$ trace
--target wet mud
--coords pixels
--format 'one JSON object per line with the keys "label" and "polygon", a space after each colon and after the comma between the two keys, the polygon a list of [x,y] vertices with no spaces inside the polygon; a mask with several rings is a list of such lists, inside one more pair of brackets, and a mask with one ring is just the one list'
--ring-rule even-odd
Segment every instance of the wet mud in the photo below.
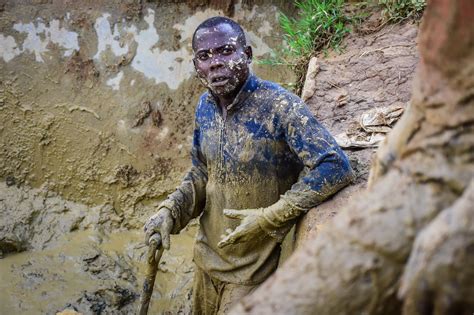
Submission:
{"label": "wet mud", "polygon": [[[11,205],[10,201],[0,201],[2,219],[13,216],[22,209],[27,209],[33,204],[43,202],[50,206],[46,213],[36,212],[33,220],[34,224],[30,224],[31,217],[16,217],[18,225],[31,226],[37,230],[22,234],[17,225],[11,228],[14,235],[24,235],[25,239],[21,243],[27,250],[20,253],[4,255],[0,262],[0,273],[2,277],[0,288],[3,293],[0,298],[1,312],[5,314],[54,314],[65,309],[74,310],[84,314],[132,314],[138,309],[142,283],[146,266],[146,248],[143,242],[143,234],[141,230],[111,229],[92,222],[93,227],[88,227],[85,223],[89,218],[84,218],[84,211],[91,210],[83,206],[64,201],[57,197],[37,197],[42,193],[29,191],[30,197],[15,205],[12,212],[5,212],[5,208]],[[170,314],[189,313],[191,308],[190,293],[194,268],[191,249],[197,227],[196,223],[192,223],[186,230],[171,239],[172,249],[164,253],[159,266],[159,271],[149,311],[159,315],[166,309]],[[2,196],[20,195],[25,196],[29,195],[13,187],[2,187]],[[10,225],[0,225],[1,245],[5,249],[5,230]],[[51,216],[61,217],[61,223],[51,222]],[[81,219],[66,220],[68,216]],[[82,222],[72,225],[68,222]],[[8,244],[14,243],[10,239]]]}

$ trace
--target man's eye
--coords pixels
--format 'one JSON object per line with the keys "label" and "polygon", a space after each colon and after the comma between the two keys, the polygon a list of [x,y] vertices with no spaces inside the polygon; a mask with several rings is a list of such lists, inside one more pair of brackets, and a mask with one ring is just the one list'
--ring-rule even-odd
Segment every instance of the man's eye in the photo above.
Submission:
{"label": "man's eye", "polygon": [[197,55],[197,59],[199,59],[201,61],[207,61],[205,60],[209,59],[209,54],[207,53],[202,53]]}
{"label": "man's eye", "polygon": [[233,47],[229,46],[227,46],[222,49],[222,54],[227,55],[232,54],[234,51]]}

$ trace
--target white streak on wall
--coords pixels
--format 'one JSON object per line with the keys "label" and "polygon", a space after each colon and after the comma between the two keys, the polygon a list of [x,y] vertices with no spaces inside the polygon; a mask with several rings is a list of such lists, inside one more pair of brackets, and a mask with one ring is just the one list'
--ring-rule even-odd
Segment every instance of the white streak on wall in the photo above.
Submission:
{"label": "white streak on wall", "polygon": [[122,48],[119,39],[120,34],[116,23],[113,30],[108,19],[110,16],[110,14],[106,13],[99,17],[96,21],[94,25],[97,34],[98,42],[98,47],[96,55],[95,54],[94,59],[100,59],[101,53],[106,51],[107,49],[111,49],[112,53],[116,56],[124,55],[128,52],[129,48],[127,44],[124,44]]}
{"label": "white streak on wall", "polygon": [[[222,12],[210,9],[205,9],[207,10],[198,12],[187,18],[183,24],[175,24],[173,27],[181,32],[181,42],[188,40],[190,45],[192,36],[195,30],[199,24],[208,18],[218,15],[222,15]],[[272,49],[257,35],[253,32],[246,32],[248,42],[252,47],[254,56],[259,56],[263,55],[272,51]],[[249,14],[248,11],[239,9],[241,11],[236,10],[236,16],[234,17],[239,23],[239,20],[249,20],[255,16],[257,8],[257,6],[253,6],[252,10]],[[237,2],[236,9],[241,4]]]}
{"label": "white streak on wall", "polygon": [[70,56],[75,51],[79,50],[78,38],[78,34],[74,32],[71,32],[64,28],[60,26],[59,20],[52,20],[50,23],[50,27],[45,29],[47,36],[51,42],[55,43],[61,47],[65,48],[64,56]]}
{"label": "white streak on wall", "polygon": [[[179,50],[165,50],[157,47],[160,39],[155,23],[155,11],[149,8],[144,18],[146,26],[143,30],[134,25],[128,26],[126,22],[112,24],[110,20],[111,14],[105,13],[96,19],[94,26],[97,36],[97,52],[93,57],[99,65],[107,59],[107,52],[118,58],[126,55],[133,56],[130,66],[148,78],[154,80],[157,84],[164,83],[171,89],[177,89],[182,82],[190,78],[194,71],[192,60],[191,38],[196,27],[203,21],[212,16],[222,14],[221,11],[209,9],[197,12],[188,18],[181,24],[176,24],[172,27],[179,31],[181,38]],[[0,55],[6,63],[23,52],[29,52],[34,54],[36,61],[44,62],[43,55],[51,49],[48,45],[52,43],[64,50],[64,56],[71,56],[73,52],[79,50],[78,34],[63,27],[61,20],[53,19],[48,23],[39,18],[35,21],[28,23],[17,23],[13,25],[13,29],[21,33],[26,33],[26,38],[21,42],[16,42],[14,37],[0,34]],[[260,56],[271,51],[267,44],[257,35],[253,32],[246,32],[249,42],[253,47],[255,56]],[[124,75],[120,72],[117,77],[109,79],[106,83],[114,89],[119,89],[120,82]],[[239,19],[244,21],[256,15],[256,5],[250,13],[244,9],[248,14],[240,13]],[[268,23],[263,23],[259,33],[266,34],[270,32]],[[66,12],[65,21],[69,21],[71,15]],[[161,25],[158,21],[156,25]]]}
{"label": "white streak on wall", "polygon": [[266,21],[263,21],[262,25],[258,30],[259,33],[266,36],[270,36],[270,31],[273,30],[273,29],[268,21],[264,20]]}
{"label": "white streak on wall", "polygon": [[47,41],[41,39],[39,35],[40,33],[44,33],[44,23],[39,23],[37,28],[33,23],[22,24],[24,23],[18,23],[14,25],[14,29],[21,33],[26,33],[27,36],[22,45],[22,52],[27,51],[34,53],[37,62],[44,62],[44,61],[41,55],[48,50],[46,47],[48,43]]}
{"label": "white streak on wall", "polygon": [[[154,79],[157,84],[162,83],[166,83],[170,89],[177,89],[182,82],[191,77],[193,72],[192,57],[190,50],[184,47],[176,51],[162,50],[157,47],[160,37],[154,24],[155,20],[155,12],[149,8],[144,19],[148,27],[140,31],[135,25],[119,29],[116,23],[113,30],[108,20],[109,14],[105,14],[96,20],[95,27],[98,38],[98,51],[94,58],[100,60],[101,58],[101,53],[110,48],[113,54],[118,57],[129,53],[129,49],[132,40],[137,43],[135,55],[130,66],[150,79]],[[126,38],[129,42],[120,44],[120,38]]]}
{"label": "white streak on wall", "polygon": [[248,10],[243,10],[242,7],[241,0],[239,4],[238,2],[234,7],[234,10],[235,14],[233,17],[233,19],[239,22],[240,20],[240,22],[245,21],[243,20],[249,21],[253,20],[256,14],[257,9],[257,5],[254,5],[252,8],[251,12],[248,12]]}
{"label": "white streak on wall", "polygon": [[18,48],[15,39],[11,36],[4,37],[3,34],[0,34],[0,54],[2,58],[3,58],[5,62],[9,62],[13,58],[21,53],[20,49]]}
{"label": "white streak on wall", "polygon": [[197,12],[190,16],[181,24],[176,24],[172,27],[181,32],[181,38],[182,38],[181,42],[183,42],[188,39],[190,44],[191,42],[192,36],[195,30],[199,24],[208,18],[219,15],[223,14],[224,12],[211,9],[206,9],[205,11],[201,11]]}
{"label": "white streak on wall", "polygon": [[22,44],[21,53],[26,51],[34,53],[36,61],[40,62],[44,62],[42,54],[48,51],[47,47],[49,43],[53,43],[64,49],[64,56],[70,56],[75,51],[79,51],[78,37],[78,33],[69,31],[65,28],[60,26],[60,20],[52,20],[47,27],[39,18],[36,24],[32,22],[26,24],[22,23],[18,23],[14,24],[13,28],[20,33],[25,33],[28,35]]}
{"label": "white streak on wall", "polygon": [[136,55],[131,64],[134,69],[142,73],[148,78],[154,79],[157,84],[163,82],[167,84],[170,89],[177,89],[182,82],[191,77],[193,72],[192,57],[191,53],[184,47],[177,51],[160,50],[156,45],[160,38],[154,25],[155,17],[154,10],[148,9],[148,13],[144,20],[148,24],[148,28],[140,31],[134,30],[134,39],[138,43]]}
{"label": "white streak on wall", "polygon": [[272,51],[272,49],[262,40],[263,39],[254,33],[255,32],[249,31],[251,32],[247,32],[247,39],[250,46],[252,47],[254,56],[261,56],[267,53],[273,52]]}
{"label": "white streak on wall", "polygon": [[108,80],[107,80],[106,84],[109,86],[111,86],[113,90],[119,90],[120,88],[120,83],[123,78],[124,73],[122,72],[124,71],[120,71],[117,75],[117,76]]}

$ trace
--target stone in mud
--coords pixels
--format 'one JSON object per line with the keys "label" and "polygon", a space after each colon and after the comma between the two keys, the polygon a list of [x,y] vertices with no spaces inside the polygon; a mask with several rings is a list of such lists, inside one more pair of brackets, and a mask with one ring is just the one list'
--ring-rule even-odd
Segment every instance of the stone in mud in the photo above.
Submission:
{"label": "stone in mud", "polygon": [[34,189],[23,186],[19,187],[13,186],[8,186],[4,183],[0,183],[0,225],[0,249],[3,253],[18,252],[31,249],[38,250],[48,247],[66,233],[99,225],[106,231],[117,228],[123,219],[115,213],[114,208],[107,204],[91,208],[81,204],[65,200],[53,193],[45,186],[40,189]]}
{"label": "stone in mud", "polygon": [[72,306],[81,312],[85,313],[100,314],[127,314],[134,313],[135,310],[132,304],[138,297],[138,294],[126,288],[116,285],[111,288],[101,288],[92,292],[83,292],[82,297],[79,298]]}
{"label": "stone in mud", "polygon": [[91,276],[97,279],[122,279],[132,283],[136,283],[135,271],[129,257],[121,253],[113,252],[109,255],[102,251],[97,247],[93,248],[89,248],[82,256],[83,265],[82,266],[83,271],[91,274]]}

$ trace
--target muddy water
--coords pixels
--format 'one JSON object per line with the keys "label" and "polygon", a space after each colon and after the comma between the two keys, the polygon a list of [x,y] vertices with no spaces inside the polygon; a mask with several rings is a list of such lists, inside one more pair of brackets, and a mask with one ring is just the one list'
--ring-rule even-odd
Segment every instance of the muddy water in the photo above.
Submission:
{"label": "muddy water", "polygon": [[[0,260],[0,272],[2,280],[0,284],[0,314],[51,314],[69,308],[87,314],[97,313],[101,309],[103,313],[126,314],[136,310],[139,303],[139,296],[145,270],[145,247],[142,242],[143,234],[139,230],[117,232],[106,236],[98,231],[87,230],[69,233],[44,250],[11,254]],[[193,265],[191,261],[193,240],[196,229],[195,224],[178,236],[172,236],[172,250],[164,253],[157,278],[149,312],[156,314],[181,312],[188,313],[191,306],[189,295],[192,283]]]}

